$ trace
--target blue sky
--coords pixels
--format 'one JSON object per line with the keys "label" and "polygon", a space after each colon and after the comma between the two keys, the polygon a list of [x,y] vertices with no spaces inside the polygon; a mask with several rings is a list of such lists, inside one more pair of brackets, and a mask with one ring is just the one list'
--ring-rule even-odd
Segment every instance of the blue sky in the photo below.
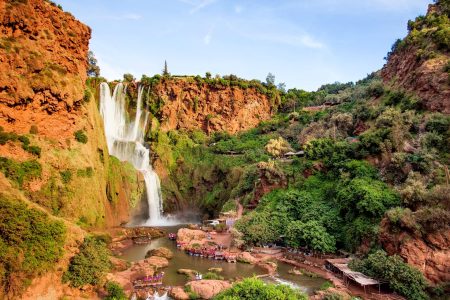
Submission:
{"label": "blue sky", "polygon": [[122,78],[123,73],[133,73],[138,79],[143,74],[150,75],[160,73],[166,59],[171,74],[205,74],[206,70],[214,74],[235,74],[242,78],[264,80],[269,71],[275,75],[277,83],[285,82],[288,88],[295,87],[313,91],[324,83],[353,81],[363,78],[367,74],[382,67],[384,63],[383,58],[395,40],[406,35],[406,24],[408,20],[425,13],[430,0],[221,0],[57,0],[63,7],[92,28],[91,48],[97,57],[103,76],[111,80]]}

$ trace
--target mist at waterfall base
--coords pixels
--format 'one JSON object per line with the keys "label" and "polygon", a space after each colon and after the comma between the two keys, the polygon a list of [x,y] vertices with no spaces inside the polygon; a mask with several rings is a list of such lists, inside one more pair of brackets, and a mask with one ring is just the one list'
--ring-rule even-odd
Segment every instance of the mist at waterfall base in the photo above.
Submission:
{"label": "mist at waterfall base", "polygon": [[152,168],[150,161],[150,150],[144,146],[145,131],[149,118],[149,113],[147,109],[143,109],[142,96],[144,91],[142,86],[138,88],[138,94],[136,110],[134,117],[129,115],[125,98],[126,87],[121,83],[117,84],[112,95],[108,83],[100,83],[100,112],[104,122],[104,127],[109,153],[122,161],[130,162],[144,177],[146,192],[146,203],[147,210],[141,213],[141,218],[134,218],[130,225],[137,226],[169,226],[184,223],[189,220],[180,219],[178,216],[163,215],[163,205],[159,178]]}

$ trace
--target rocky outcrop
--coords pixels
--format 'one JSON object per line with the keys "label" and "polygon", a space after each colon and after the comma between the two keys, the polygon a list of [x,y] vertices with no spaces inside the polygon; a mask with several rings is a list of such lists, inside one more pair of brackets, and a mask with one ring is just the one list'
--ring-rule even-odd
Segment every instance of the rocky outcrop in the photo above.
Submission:
{"label": "rocky outcrop", "polygon": [[186,300],[190,299],[190,297],[188,293],[186,293],[182,287],[173,287],[170,291],[170,297],[177,300]]}
{"label": "rocky outcrop", "polygon": [[236,86],[212,86],[206,83],[198,83],[187,78],[168,78],[163,80],[151,90],[164,102],[161,112],[160,121],[162,130],[184,129],[193,130],[201,129],[206,132],[219,131],[226,131],[230,133],[234,133],[255,127],[260,121],[267,120],[271,117],[272,109],[270,98],[253,87],[243,88]]}
{"label": "rocky outcrop", "polygon": [[384,248],[389,255],[397,254],[401,256],[408,264],[412,265],[421,271],[425,277],[435,284],[450,281],[450,228],[421,236],[417,233],[413,233],[408,231],[399,231],[391,227],[386,217],[381,224],[380,240]]}
{"label": "rocky outcrop", "polygon": [[237,260],[240,262],[252,264],[256,264],[258,261],[259,260],[250,254],[252,253],[246,252],[242,252],[237,256]]}
{"label": "rocky outcrop", "polygon": [[420,98],[424,107],[429,110],[450,114],[450,95],[449,76],[447,72],[444,72],[444,68],[448,61],[449,57],[441,56],[436,58],[425,60],[417,59],[417,49],[414,45],[403,50],[397,52],[393,54],[385,66],[382,71],[382,77],[386,83],[415,94]]}
{"label": "rocky outcrop", "polygon": [[167,259],[171,259],[173,256],[173,252],[169,249],[165,247],[160,247],[158,248],[149,250],[146,255],[146,257],[156,256],[165,258]]}
{"label": "rocky outcrop", "polygon": [[182,248],[184,248],[190,245],[196,244],[201,245],[206,237],[206,235],[204,231],[200,230],[195,230],[184,228],[182,228],[178,230],[177,235],[177,242],[182,244]]}
{"label": "rocky outcrop", "polygon": [[[401,47],[397,47],[391,54],[386,64],[383,68],[381,74],[385,83],[393,86],[398,89],[405,90],[414,94],[420,99],[421,103],[426,109],[450,114],[450,80],[449,73],[446,66],[450,60],[450,55],[447,49],[435,45],[436,37],[431,38],[430,35],[439,29],[427,23],[426,25],[421,25],[416,29],[412,30],[409,34],[403,41]],[[444,14],[437,5],[430,5],[428,11],[427,16],[434,14]]]}
{"label": "rocky outcrop", "polygon": [[69,13],[64,13],[57,7],[49,2],[41,0],[30,0],[26,1],[1,1],[0,6],[0,124],[7,131],[14,131],[18,133],[29,133],[31,125],[37,126],[40,134],[58,139],[70,137],[77,126],[77,120],[81,112],[80,108],[84,95],[84,86],[86,74],[88,45],[91,33],[91,29],[77,20]]}
{"label": "rocky outcrop", "polygon": [[221,280],[200,280],[196,281],[192,281],[186,284],[190,287],[191,291],[198,295],[201,299],[210,299],[212,298],[222,291],[231,287],[231,285],[229,282]]}

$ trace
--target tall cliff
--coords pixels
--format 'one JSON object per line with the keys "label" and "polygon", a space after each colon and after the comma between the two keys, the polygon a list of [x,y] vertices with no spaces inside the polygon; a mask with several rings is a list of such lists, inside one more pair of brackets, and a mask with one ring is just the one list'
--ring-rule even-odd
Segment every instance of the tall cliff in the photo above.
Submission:
{"label": "tall cliff", "polygon": [[129,220],[131,208],[137,204],[144,189],[143,180],[132,166],[109,156],[103,131],[103,127],[96,103],[85,86],[90,29],[53,3],[41,0],[9,0],[0,2],[0,234],[0,298],[15,299],[25,292],[31,300],[43,295],[51,300],[64,295],[61,276],[88,230],[116,226]]}
{"label": "tall cliff", "polygon": [[[11,160],[22,162],[35,159],[42,167],[41,175],[19,184],[31,200],[48,209],[54,214],[74,219],[89,226],[117,225],[128,220],[128,213],[127,190],[118,187],[128,184],[124,178],[131,176],[136,185],[140,180],[131,167],[123,168],[119,162],[110,161],[103,133],[103,126],[95,103],[85,89],[88,48],[91,30],[68,13],[49,2],[40,0],[2,1],[0,5],[0,125],[4,133],[13,133],[17,135],[5,140],[0,147],[1,156]],[[26,146],[19,140],[27,138],[31,146],[40,148],[38,155],[27,150]],[[123,178],[114,174],[126,173]],[[82,140],[83,134],[87,137],[86,141]]]}
{"label": "tall cliff", "polygon": [[255,127],[258,123],[271,117],[272,109],[270,96],[254,87],[245,86],[230,86],[227,81],[217,81],[217,84],[205,81],[205,79],[196,81],[191,78],[174,78],[170,79],[162,79],[152,90],[158,99],[164,99],[164,105],[162,106],[160,120],[162,130],[185,129],[190,130],[199,129],[209,133],[215,131],[225,131],[231,133],[235,133]]}
{"label": "tall cliff", "polygon": [[394,44],[392,49],[387,58],[387,63],[382,70],[382,76],[385,82],[393,87],[403,89],[416,95],[424,108],[428,110],[450,113],[450,8],[448,1],[440,0],[435,4],[429,6],[426,16],[420,16],[414,21],[409,21],[408,26],[409,33],[403,40],[399,40]]}

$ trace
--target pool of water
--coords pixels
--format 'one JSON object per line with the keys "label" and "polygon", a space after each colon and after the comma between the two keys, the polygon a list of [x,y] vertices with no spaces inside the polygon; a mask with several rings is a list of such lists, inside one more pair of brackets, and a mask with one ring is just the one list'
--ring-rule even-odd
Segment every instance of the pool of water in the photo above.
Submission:
{"label": "pool of water", "polygon": [[[258,266],[242,263],[230,263],[187,255],[184,251],[177,250],[175,242],[170,240],[166,237],[162,237],[151,241],[151,243],[143,245],[135,245],[124,251],[121,258],[131,262],[144,259],[146,254],[149,250],[161,247],[165,247],[169,249],[173,252],[174,256],[169,262],[169,266],[164,269],[165,274],[163,280],[163,285],[170,286],[183,285],[189,280],[185,275],[176,273],[178,269],[190,269],[195,270],[203,274],[207,273],[209,268],[221,268],[224,270],[219,274],[226,279],[230,279],[250,277],[256,275],[267,274],[266,270]],[[288,271],[294,267],[282,262],[278,262],[277,276],[263,277],[263,281],[280,284],[286,284],[294,288],[298,288],[304,292],[311,294],[321,286],[326,280],[322,278],[313,278],[301,275],[290,274]],[[168,233],[172,232],[176,233],[181,226],[174,226],[172,227],[165,227],[164,230]]]}
{"label": "pool of water", "polygon": [[[151,241],[151,243],[143,245],[134,245],[130,248],[124,251],[121,258],[131,262],[144,259],[146,254],[149,250],[161,247],[165,247],[169,249],[173,252],[174,256],[169,262],[169,266],[164,269],[165,274],[163,280],[163,284],[167,286],[183,285],[189,280],[185,275],[176,273],[178,269],[190,269],[195,270],[203,274],[207,273],[209,268],[222,268],[223,270],[220,275],[227,279],[250,277],[254,275],[260,275],[266,273],[265,270],[258,266],[242,263],[228,263],[224,261],[219,261],[210,259],[191,256],[182,251],[177,249],[175,241],[171,241],[166,237],[162,237]],[[180,226],[176,226],[174,227],[168,227],[164,228],[167,233],[174,232],[176,233]]]}

